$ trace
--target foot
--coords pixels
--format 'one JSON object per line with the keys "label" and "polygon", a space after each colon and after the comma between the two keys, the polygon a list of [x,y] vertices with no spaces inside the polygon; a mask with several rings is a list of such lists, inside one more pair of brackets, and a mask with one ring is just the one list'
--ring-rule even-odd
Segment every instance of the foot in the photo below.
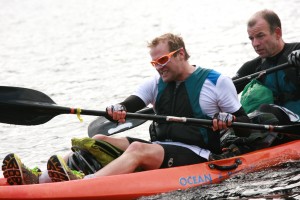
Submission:
{"label": "foot", "polygon": [[47,165],[48,174],[52,181],[53,182],[69,181],[70,180],[82,179],[84,176],[84,174],[75,170],[71,170],[67,165],[64,160],[60,156],[54,155],[49,158]]}
{"label": "foot", "polygon": [[6,156],[3,161],[2,169],[4,177],[6,178],[8,183],[11,185],[17,185],[34,184],[38,184],[39,182],[39,177],[41,174],[41,170],[37,168],[31,169],[30,169],[23,164],[20,159],[16,154],[11,153]]}

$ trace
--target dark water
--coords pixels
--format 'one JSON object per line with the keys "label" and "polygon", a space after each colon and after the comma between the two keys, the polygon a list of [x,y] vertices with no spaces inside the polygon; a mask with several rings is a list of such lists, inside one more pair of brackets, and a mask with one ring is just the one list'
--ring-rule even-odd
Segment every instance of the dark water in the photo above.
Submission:
{"label": "dark water", "polygon": [[[103,110],[106,106],[120,101],[132,93],[136,86],[145,78],[155,73],[149,62],[151,57],[148,55],[147,42],[157,36],[167,32],[181,34],[191,55],[190,63],[200,65],[204,67],[213,68],[231,77],[244,62],[256,56],[249,42],[246,30],[246,21],[257,10],[267,8],[275,10],[282,19],[284,40],[290,42],[300,41],[299,0],[280,1],[272,0],[191,0],[187,1],[179,0],[100,0],[0,0],[0,85],[24,87],[40,91],[51,97],[58,105],[88,109]],[[30,167],[38,166],[42,169],[46,168],[45,164],[50,156],[54,154],[66,154],[70,148],[70,138],[87,136],[87,127],[96,117],[82,116],[84,120],[81,124],[76,116],[64,115],[59,115],[48,122],[37,126],[20,126],[5,124],[0,124],[0,161],[9,153],[14,152],[21,156],[22,161]],[[294,170],[297,174],[297,166],[290,165],[274,170],[235,177],[219,185],[202,187],[163,195],[155,198],[160,199],[241,198],[255,197],[263,192],[262,183],[267,188],[271,188],[273,182],[284,183],[289,179],[293,179],[298,174],[290,175]],[[128,135],[145,139],[149,138],[147,131],[149,122],[139,127],[123,133],[115,135],[115,137]],[[293,190],[290,196],[298,192]]]}

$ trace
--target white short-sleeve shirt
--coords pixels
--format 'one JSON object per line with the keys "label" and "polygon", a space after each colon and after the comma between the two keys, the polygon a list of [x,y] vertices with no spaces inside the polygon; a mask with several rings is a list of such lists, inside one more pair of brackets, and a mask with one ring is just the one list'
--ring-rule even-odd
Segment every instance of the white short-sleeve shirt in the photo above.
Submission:
{"label": "white short-sleeve shirt", "polygon": [[[216,81],[209,80],[208,78],[205,80],[199,95],[199,103],[203,113],[204,114],[210,117],[213,117],[215,113],[222,112],[233,113],[239,110],[241,106],[240,102],[239,102],[237,93],[234,85],[231,78],[226,76],[220,75]],[[146,105],[152,104],[154,108],[158,90],[159,74],[158,74],[145,80],[137,89],[133,94],[137,96],[143,100]]]}

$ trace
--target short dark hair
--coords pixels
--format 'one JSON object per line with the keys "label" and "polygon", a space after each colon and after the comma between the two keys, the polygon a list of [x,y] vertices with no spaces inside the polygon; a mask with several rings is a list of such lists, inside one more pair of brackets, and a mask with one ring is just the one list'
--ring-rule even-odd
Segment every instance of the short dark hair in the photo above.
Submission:
{"label": "short dark hair", "polygon": [[274,11],[266,9],[263,10],[259,11],[254,14],[252,18],[248,21],[248,27],[251,27],[255,25],[257,21],[256,20],[257,17],[262,17],[268,23],[270,28],[270,32],[273,33],[278,26],[281,30],[282,29],[281,24],[280,18],[278,16]]}

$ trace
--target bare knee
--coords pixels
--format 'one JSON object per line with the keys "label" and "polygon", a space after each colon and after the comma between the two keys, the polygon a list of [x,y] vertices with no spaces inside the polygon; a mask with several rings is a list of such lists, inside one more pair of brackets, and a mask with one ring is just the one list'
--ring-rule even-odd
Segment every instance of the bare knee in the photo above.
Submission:
{"label": "bare knee", "polygon": [[145,148],[145,143],[137,142],[132,142],[128,147],[126,151],[128,153],[133,153],[138,155],[141,154],[143,155],[144,154],[143,151]]}
{"label": "bare knee", "polygon": [[123,153],[131,156],[137,163],[137,165],[145,169],[145,170],[150,169],[155,169],[159,168],[163,160],[164,155],[164,151],[162,147],[160,145],[156,144],[150,144],[138,142],[132,142],[127,149],[127,150]]}

